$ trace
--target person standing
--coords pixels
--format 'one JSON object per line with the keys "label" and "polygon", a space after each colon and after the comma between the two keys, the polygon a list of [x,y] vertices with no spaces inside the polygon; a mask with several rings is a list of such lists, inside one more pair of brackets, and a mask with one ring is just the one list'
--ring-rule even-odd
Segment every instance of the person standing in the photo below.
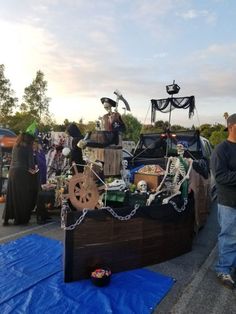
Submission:
{"label": "person standing", "polygon": [[40,186],[46,184],[47,180],[47,171],[46,156],[41,142],[40,139],[36,139],[33,144],[34,158],[35,164],[39,170],[39,184]]}
{"label": "person standing", "polygon": [[34,157],[35,169],[39,170],[35,177],[31,178],[32,185],[31,186],[32,204],[31,208],[36,206],[36,213],[37,223],[41,225],[41,224],[45,224],[51,221],[51,217],[49,216],[48,209],[49,207],[53,207],[54,201],[53,202],[54,197],[54,193],[51,193],[51,191],[46,191],[41,188],[47,183],[47,171],[46,158],[43,147],[39,138],[34,141],[33,147]]}
{"label": "person standing", "polygon": [[71,166],[74,162],[77,166],[78,173],[79,172],[83,172],[84,168],[83,166],[84,164],[83,155],[82,157],[82,152],[81,148],[77,145],[79,141],[83,138],[83,136],[80,131],[78,127],[75,123],[72,123],[67,126],[66,131],[67,134],[72,137],[71,149],[70,156],[70,164]]}
{"label": "person standing", "polygon": [[14,224],[18,225],[21,224],[26,224],[29,222],[32,209],[31,205],[30,191],[31,177],[36,175],[37,171],[35,168],[33,156],[33,147],[34,137],[31,133],[24,132],[18,136],[12,152],[12,158],[9,171],[8,183],[7,188],[5,208],[4,207],[3,218],[4,220],[3,225],[6,226],[9,224],[8,221],[10,219],[14,219]]}
{"label": "person standing", "polygon": [[220,227],[220,232],[218,236],[218,246],[219,254],[217,263],[215,268],[217,277],[223,285],[231,289],[236,288],[236,283],[232,277],[232,273],[236,267],[236,113],[229,116],[227,120],[227,124],[228,136],[226,140],[216,146],[211,157],[211,167],[216,182],[218,210],[218,220]]}

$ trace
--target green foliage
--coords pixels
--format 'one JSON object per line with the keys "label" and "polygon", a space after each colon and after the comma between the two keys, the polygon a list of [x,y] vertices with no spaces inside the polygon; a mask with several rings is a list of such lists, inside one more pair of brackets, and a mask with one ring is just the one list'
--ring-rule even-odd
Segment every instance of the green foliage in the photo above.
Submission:
{"label": "green foliage", "polygon": [[204,124],[200,126],[200,132],[202,136],[207,138],[208,140],[212,132],[211,126],[212,127],[210,124]]}
{"label": "green foliage", "polygon": [[14,96],[14,92],[11,88],[11,85],[9,80],[5,78],[4,72],[5,68],[3,64],[0,64],[0,114],[1,124],[5,125],[9,124],[9,118],[12,114],[14,109],[17,107],[17,103],[18,99]]}
{"label": "green foliage", "polygon": [[180,125],[172,125],[171,128],[172,132],[179,131],[184,131],[188,129]]}
{"label": "green foliage", "polygon": [[[96,122],[92,121],[89,121],[85,128],[84,127],[83,133],[92,132],[90,131],[95,131],[96,127]],[[81,128],[79,126],[77,127]],[[81,131],[82,133],[82,131],[80,128]],[[82,124],[78,124],[80,125]]]}
{"label": "green foliage", "polygon": [[122,119],[126,126],[126,130],[123,135],[123,140],[128,140],[133,141],[136,143],[138,141],[141,129],[142,129],[142,124],[138,121],[136,117],[135,117],[131,114],[123,114],[122,117]]}
{"label": "green foliage", "polygon": [[165,130],[169,128],[169,122],[167,121],[159,120],[155,122],[154,127],[156,129],[160,129],[160,132],[164,132]]}
{"label": "green foliage", "polygon": [[44,119],[48,121],[49,120],[50,120],[49,110],[49,106],[50,98],[46,96],[47,88],[47,82],[48,81],[44,80],[44,76],[43,72],[37,70],[36,77],[29,86],[25,88],[23,98],[23,102],[20,107],[21,112],[28,113],[39,122],[43,120]]}
{"label": "green foliage", "polygon": [[213,132],[216,131],[220,131],[218,132],[224,131],[222,130],[226,127],[224,125],[220,124],[216,124],[212,125],[208,124],[204,124],[200,126],[200,132],[203,137],[205,137],[210,140],[210,138]]}
{"label": "green foliage", "polygon": [[227,138],[227,132],[224,131],[222,127],[221,130],[219,130],[213,131],[209,139],[210,143],[214,146],[220,143]]}
{"label": "green foliage", "polygon": [[9,119],[8,124],[9,128],[13,130],[16,134],[19,134],[21,132],[25,131],[28,126],[32,123],[32,117],[30,113],[28,113],[16,112],[15,115],[11,116]]}

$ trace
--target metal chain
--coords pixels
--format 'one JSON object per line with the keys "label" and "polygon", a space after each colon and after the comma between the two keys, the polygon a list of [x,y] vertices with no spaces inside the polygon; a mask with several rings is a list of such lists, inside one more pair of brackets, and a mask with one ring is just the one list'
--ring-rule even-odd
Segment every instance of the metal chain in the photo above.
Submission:
{"label": "metal chain", "polygon": [[113,217],[119,219],[117,220],[126,221],[130,219],[135,215],[137,211],[140,206],[139,204],[135,204],[135,205],[134,209],[130,212],[131,213],[125,216],[120,216],[110,207],[104,207],[103,209],[107,210]]}
{"label": "metal chain", "polygon": [[186,208],[187,202],[188,204],[188,199],[186,198],[184,198],[184,202],[181,208],[178,208],[178,207],[175,202],[171,201],[168,202],[173,206],[176,211],[180,213],[181,212],[183,212]]}
{"label": "metal chain", "polygon": [[88,209],[83,209],[82,211],[82,215],[78,218],[74,224],[70,224],[72,225],[66,227],[64,224],[64,227],[61,227],[65,230],[70,230],[70,231],[75,229],[77,225],[78,227],[82,222],[84,219],[88,211]]}
{"label": "metal chain", "polygon": [[76,221],[73,225],[72,223],[71,225],[66,227],[65,224],[65,217],[68,212],[71,212],[71,210],[66,199],[64,199],[62,200],[61,215],[61,228],[65,230],[74,230],[76,226],[78,226],[84,219],[88,211],[88,209],[83,209],[82,214]]}
{"label": "metal chain", "polygon": [[61,214],[61,228],[65,228],[65,217],[67,213],[71,211],[71,210],[66,199],[62,199]]}
{"label": "metal chain", "polygon": [[[65,230],[74,230],[76,227],[77,226],[81,224],[85,217],[88,211],[88,209],[83,209],[82,214],[76,221],[73,225],[72,223],[71,225],[66,227],[65,224],[65,214],[71,211],[68,205],[67,201],[63,200],[63,202],[61,212],[61,228]],[[106,210],[115,218],[122,221],[126,221],[130,219],[135,215],[137,211],[140,206],[139,204],[135,204],[135,206],[133,210],[128,215],[124,216],[120,216],[110,207],[106,207],[100,208]]]}

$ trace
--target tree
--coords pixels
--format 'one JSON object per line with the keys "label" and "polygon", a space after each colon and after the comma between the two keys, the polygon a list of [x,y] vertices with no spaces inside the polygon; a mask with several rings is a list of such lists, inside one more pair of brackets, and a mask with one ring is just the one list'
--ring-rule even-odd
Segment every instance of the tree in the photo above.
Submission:
{"label": "tree", "polygon": [[163,132],[169,128],[169,122],[167,121],[159,120],[155,122],[155,128],[159,130],[159,132]]}
{"label": "tree", "polygon": [[228,112],[224,112],[223,116],[225,119],[226,120],[227,120],[229,116]]}
{"label": "tree", "polygon": [[227,138],[227,132],[225,132],[222,128],[221,130],[213,131],[209,139],[210,143],[214,146],[220,143]]}
{"label": "tree", "polygon": [[212,130],[212,125],[210,124],[202,124],[200,127],[200,132],[202,136],[207,138],[208,140],[210,136],[211,136]]}
{"label": "tree", "polygon": [[21,112],[26,112],[31,113],[32,117],[38,121],[39,122],[46,119],[48,124],[48,119],[50,119],[49,110],[49,106],[50,98],[46,96],[47,88],[47,82],[48,81],[44,80],[44,76],[43,72],[37,70],[36,77],[28,87],[26,87],[24,91],[23,102],[20,107]]}
{"label": "tree", "polygon": [[171,131],[174,132],[178,131],[182,131],[186,130],[186,128],[180,125],[174,124],[176,125],[172,125],[171,127]]}
{"label": "tree", "polygon": [[140,132],[142,128],[142,124],[131,114],[128,114],[124,115],[123,113],[122,117],[122,121],[123,120],[126,126],[126,130],[123,135],[123,140],[128,140],[132,141],[137,142],[139,138]]}
{"label": "tree", "polygon": [[15,115],[14,115],[9,118],[9,122],[8,124],[10,129],[14,131],[17,134],[21,133],[19,132],[24,132],[31,123],[33,122],[31,114],[26,112],[16,112]]}
{"label": "tree", "polygon": [[14,96],[14,92],[11,88],[11,85],[9,80],[5,78],[4,72],[5,68],[3,64],[1,64],[0,67],[0,115],[1,123],[6,125],[9,124],[9,118],[12,114],[14,109],[17,107],[17,103],[18,99]]}

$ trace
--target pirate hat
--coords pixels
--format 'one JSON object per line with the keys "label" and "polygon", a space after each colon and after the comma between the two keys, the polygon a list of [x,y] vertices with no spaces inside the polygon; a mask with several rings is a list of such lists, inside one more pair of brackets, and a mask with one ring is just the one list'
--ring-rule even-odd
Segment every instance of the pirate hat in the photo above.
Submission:
{"label": "pirate hat", "polygon": [[109,98],[105,97],[101,98],[102,105],[103,104],[107,103],[112,107],[116,107],[116,102],[113,100]]}

